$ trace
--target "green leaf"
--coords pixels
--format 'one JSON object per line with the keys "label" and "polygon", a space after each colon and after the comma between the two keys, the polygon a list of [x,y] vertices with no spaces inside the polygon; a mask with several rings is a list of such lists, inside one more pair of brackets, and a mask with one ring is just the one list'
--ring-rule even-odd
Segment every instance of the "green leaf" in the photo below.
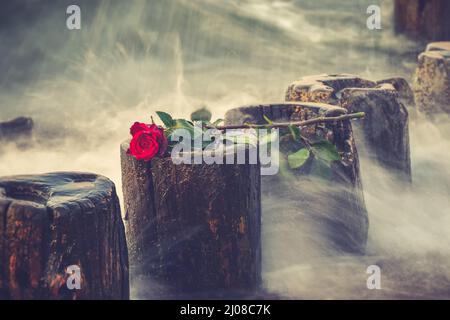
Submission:
{"label": "green leaf", "polygon": [[211,119],[212,115],[210,111],[205,107],[203,107],[193,112],[190,117],[192,121],[198,121],[209,122]]}
{"label": "green leaf", "polygon": [[318,159],[323,161],[329,164],[333,161],[340,161],[341,157],[338,152],[336,148],[333,144],[326,140],[322,140],[322,141],[315,143],[311,145],[311,150],[313,153]]}
{"label": "green leaf", "polygon": [[273,123],[273,121],[265,115],[263,115],[264,120],[269,124],[272,125]]}
{"label": "green leaf", "polygon": [[156,112],[156,113],[166,127],[169,128],[175,125],[175,121],[172,119],[171,115],[165,112],[159,111]]}
{"label": "green leaf", "polygon": [[303,148],[293,153],[288,155],[288,163],[290,168],[295,169],[302,167],[310,157],[310,152],[307,148]]}
{"label": "green leaf", "polygon": [[170,139],[169,139],[172,134],[174,130],[173,128],[167,128],[164,130],[164,134],[169,140],[170,143]]}
{"label": "green leaf", "polygon": [[293,125],[289,125],[288,127],[294,139],[295,140],[299,140],[301,135],[300,129],[296,126]]}
{"label": "green leaf", "polygon": [[174,129],[184,129],[189,131],[192,139],[195,137],[195,130],[194,126],[191,122],[184,119],[177,119],[175,120],[174,121]]}
{"label": "green leaf", "polygon": [[216,120],[212,123],[213,126],[217,126],[221,123],[224,122],[224,119],[220,119],[220,118]]}
{"label": "green leaf", "polygon": [[210,141],[202,141],[202,148],[203,150],[207,148],[208,147],[213,145],[215,141],[213,139]]}

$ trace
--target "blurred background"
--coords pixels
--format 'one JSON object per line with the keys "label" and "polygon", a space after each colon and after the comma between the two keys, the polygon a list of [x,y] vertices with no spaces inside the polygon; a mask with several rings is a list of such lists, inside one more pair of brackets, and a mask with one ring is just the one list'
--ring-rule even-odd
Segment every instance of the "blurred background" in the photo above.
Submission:
{"label": "blurred background", "polygon": [[[0,122],[20,116],[31,116],[35,124],[35,132],[27,147],[11,142],[0,145],[0,176],[7,175],[56,171],[89,171],[105,175],[115,182],[121,195],[119,144],[128,137],[130,124],[136,121],[148,122],[156,110],[166,111],[177,117],[188,117],[193,110],[205,105],[213,111],[213,118],[222,117],[226,110],[246,104],[282,101],[288,84],[301,76],[325,73],[351,73],[373,80],[400,76],[410,81],[417,63],[417,55],[425,49],[426,42],[394,34],[394,2],[389,0],[234,0],[180,0],[86,1],[13,0],[0,3]],[[370,222],[368,254],[363,257],[335,255],[315,231],[296,223],[295,214],[302,209],[291,203],[278,201],[274,198],[263,198],[263,279],[266,290],[287,298],[450,298],[450,165],[450,126],[447,120],[438,126],[422,118],[412,108],[410,128],[414,187],[406,188],[368,159],[361,159],[364,189]],[[367,290],[366,267],[377,263],[382,269],[382,290]],[[66,9],[72,3],[81,7],[81,30],[68,30],[66,26]],[[366,27],[367,7],[374,4],[381,7],[381,30],[370,30]],[[133,283],[133,298],[153,298],[155,294],[150,287]]]}

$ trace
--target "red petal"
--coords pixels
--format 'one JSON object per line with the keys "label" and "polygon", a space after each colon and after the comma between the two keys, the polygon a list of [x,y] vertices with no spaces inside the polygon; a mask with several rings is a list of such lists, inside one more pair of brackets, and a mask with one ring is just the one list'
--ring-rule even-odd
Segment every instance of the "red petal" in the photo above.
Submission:
{"label": "red petal", "polygon": [[135,122],[131,127],[130,130],[130,134],[133,136],[137,134],[139,132],[144,131],[148,131],[150,126],[144,123]]}

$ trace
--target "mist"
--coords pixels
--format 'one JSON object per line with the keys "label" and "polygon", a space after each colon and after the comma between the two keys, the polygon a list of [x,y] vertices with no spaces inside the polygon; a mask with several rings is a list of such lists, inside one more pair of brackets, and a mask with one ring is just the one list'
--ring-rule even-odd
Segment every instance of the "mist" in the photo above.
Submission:
{"label": "mist", "polygon": [[[226,110],[246,104],[281,101],[290,82],[302,76],[325,73],[352,73],[373,80],[399,76],[411,81],[418,54],[425,46],[392,34],[392,1],[339,1],[323,0],[291,1],[251,0],[229,1],[202,0],[126,1],[78,1],[82,16],[82,30],[67,31],[65,10],[72,1],[4,1],[0,5],[0,122],[22,115],[33,117],[37,127],[28,148],[12,143],[0,147],[0,175],[29,174],[57,171],[86,171],[105,175],[116,183],[121,198],[119,144],[128,138],[130,125],[135,121],[148,121],[155,111],[162,110],[181,118],[204,104],[213,111],[213,118],[223,117]],[[370,219],[368,250],[366,256],[351,256],[336,252],[329,244],[322,231],[315,226],[301,223],[302,209],[295,200],[295,193],[286,191],[284,199],[263,196],[263,285],[265,290],[287,298],[450,298],[450,170],[448,158],[450,154],[450,121],[432,124],[409,106],[413,185],[409,187],[397,181],[366,154],[360,155],[364,195]],[[372,4],[380,4],[382,12],[382,31],[371,31],[366,28],[366,8]],[[368,290],[366,268],[374,263],[382,269],[382,290]],[[133,298],[153,298],[156,292],[134,285]]]}

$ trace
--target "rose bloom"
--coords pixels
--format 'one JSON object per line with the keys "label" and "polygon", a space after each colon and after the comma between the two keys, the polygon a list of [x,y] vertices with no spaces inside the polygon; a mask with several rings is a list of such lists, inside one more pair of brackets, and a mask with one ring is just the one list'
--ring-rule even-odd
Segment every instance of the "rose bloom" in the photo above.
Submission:
{"label": "rose bloom", "polygon": [[127,152],[129,154],[133,156],[138,160],[149,161],[156,156],[164,156],[167,149],[168,141],[164,134],[164,129],[153,124],[149,125],[144,123],[135,122],[130,129],[130,133],[133,137],[130,143],[130,147]]}

